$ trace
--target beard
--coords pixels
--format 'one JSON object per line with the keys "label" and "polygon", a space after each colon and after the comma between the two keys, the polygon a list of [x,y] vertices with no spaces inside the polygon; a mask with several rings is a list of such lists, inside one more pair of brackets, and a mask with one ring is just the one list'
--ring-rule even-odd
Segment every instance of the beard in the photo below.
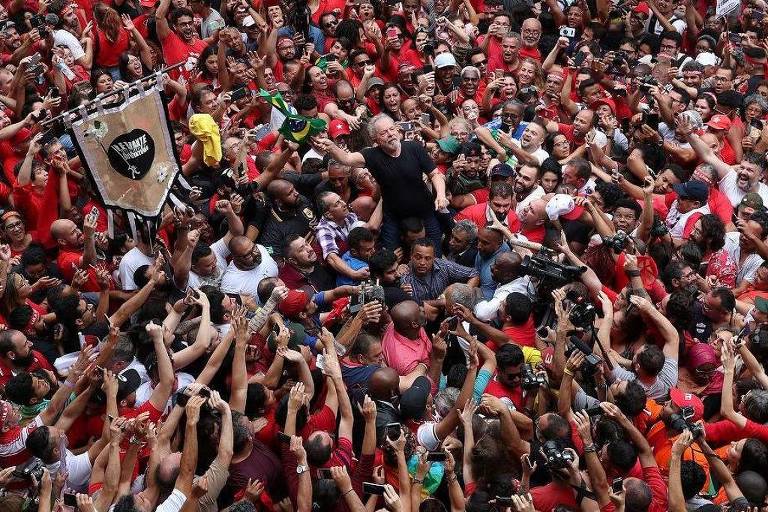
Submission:
{"label": "beard", "polygon": [[401,141],[398,139],[393,139],[395,140],[388,141],[380,145],[383,147],[381,148],[388,151],[389,152],[395,153],[399,151],[401,147]]}
{"label": "beard", "polygon": [[28,368],[35,360],[33,352],[32,353],[31,349],[27,356],[21,356],[17,354],[13,361],[14,366],[18,368]]}

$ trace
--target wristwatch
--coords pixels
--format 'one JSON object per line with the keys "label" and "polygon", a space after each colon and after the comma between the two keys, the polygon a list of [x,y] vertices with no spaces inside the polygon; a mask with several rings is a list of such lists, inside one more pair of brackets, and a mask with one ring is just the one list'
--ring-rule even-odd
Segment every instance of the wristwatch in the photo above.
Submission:
{"label": "wristwatch", "polygon": [[309,470],[308,466],[304,465],[297,465],[296,469],[296,473],[299,475],[303,474],[305,472]]}

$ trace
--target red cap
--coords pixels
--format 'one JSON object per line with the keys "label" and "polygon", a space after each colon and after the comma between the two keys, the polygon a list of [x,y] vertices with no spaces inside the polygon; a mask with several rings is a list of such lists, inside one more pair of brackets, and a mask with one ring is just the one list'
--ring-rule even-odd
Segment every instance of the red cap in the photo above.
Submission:
{"label": "red cap", "polygon": [[726,130],[730,129],[732,123],[730,119],[726,115],[718,114],[714,114],[707,123],[707,127],[708,126],[714,129],[721,130]]}
{"label": "red cap", "polygon": [[647,3],[645,2],[639,2],[637,6],[633,9],[635,11],[633,12],[641,13],[647,16],[651,15],[650,14],[650,9]]}
{"label": "red cap", "polygon": [[670,389],[670,397],[672,402],[680,408],[687,407],[693,407],[694,415],[690,420],[695,422],[703,418],[704,408],[703,403],[699,397],[692,393],[686,393],[675,387]]}
{"label": "red cap", "polygon": [[616,106],[615,101],[611,98],[602,98],[595,101],[590,107],[591,110],[595,111],[599,106],[603,105],[607,105],[614,114],[616,113]]}
{"label": "red cap", "polygon": [[335,139],[337,137],[341,135],[350,135],[351,132],[348,124],[345,120],[341,119],[334,119],[330,124],[328,130],[331,139]]}
{"label": "red cap", "polygon": [[308,294],[302,290],[290,290],[286,298],[279,303],[278,310],[287,317],[294,317],[303,312],[307,304],[311,300]]}
{"label": "red cap", "polygon": [[140,5],[143,7],[148,8],[152,8],[157,4],[157,0],[140,0]]}

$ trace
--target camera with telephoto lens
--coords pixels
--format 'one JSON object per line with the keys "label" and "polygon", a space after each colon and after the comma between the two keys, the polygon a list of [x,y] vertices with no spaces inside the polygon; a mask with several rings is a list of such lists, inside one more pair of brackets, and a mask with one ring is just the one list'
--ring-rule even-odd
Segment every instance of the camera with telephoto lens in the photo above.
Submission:
{"label": "camera with telephoto lens", "polygon": [[546,282],[555,287],[560,287],[571,282],[578,280],[583,273],[587,270],[587,267],[580,267],[569,265],[565,265],[555,261],[547,250],[531,255],[525,256],[520,266],[520,276],[526,275],[537,278],[542,282]]}
{"label": "camera with telephoto lens", "polygon": [[585,355],[585,359],[579,370],[584,377],[588,377],[594,375],[597,371],[598,367],[603,361],[588,348],[576,335],[570,337],[570,341],[566,348],[565,357],[570,357],[574,351],[580,351]]}
{"label": "camera with telephoto lens", "polygon": [[543,444],[542,449],[545,460],[545,465],[549,470],[564,469],[568,468],[573,461],[573,456],[571,452],[564,449],[565,447],[559,442],[555,440],[548,440]]}
{"label": "camera with telephoto lens", "polygon": [[573,306],[570,311],[569,315],[569,319],[575,328],[581,328],[586,330],[592,326],[597,313],[595,307],[583,297],[573,290],[570,290],[566,295],[566,299],[573,303]]}
{"label": "camera with telephoto lens", "polygon": [[44,466],[42,461],[37,458],[31,458],[28,462],[16,467],[12,473],[13,477],[24,480],[33,480],[33,479],[39,483],[42,479]]}
{"label": "camera with telephoto lens", "polygon": [[541,386],[547,386],[547,380],[545,375],[536,373],[531,364],[525,364],[522,373],[522,380],[521,387],[525,390],[537,389]]}
{"label": "camera with telephoto lens", "polygon": [[609,237],[602,236],[603,245],[613,250],[615,254],[619,254],[624,251],[627,245],[629,240],[629,236],[622,230],[618,230],[615,234]]}
{"label": "camera with telephoto lens", "polygon": [[652,238],[660,238],[666,236],[669,232],[668,226],[661,220],[659,216],[654,215],[653,223],[650,230],[650,234]]}
{"label": "camera with telephoto lens", "polygon": [[751,351],[760,353],[761,354],[768,354],[768,325],[764,324],[760,324],[749,336],[749,340],[751,344]]}
{"label": "camera with telephoto lens", "polygon": [[641,77],[638,78],[638,88],[642,91],[646,93],[650,92],[651,87],[655,86],[659,86],[659,82],[653,77],[649,75]]}
{"label": "camera with telephoto lens", "polygon": [[694,439],[701,437],[704,433],[703,425],[692,422],[695,412],[692,406],[687,406],[682,408],[680,413],[676,413],[671,415],[668,421],[669,427],[674,430],[681,432],[687,429],[691,431]]}

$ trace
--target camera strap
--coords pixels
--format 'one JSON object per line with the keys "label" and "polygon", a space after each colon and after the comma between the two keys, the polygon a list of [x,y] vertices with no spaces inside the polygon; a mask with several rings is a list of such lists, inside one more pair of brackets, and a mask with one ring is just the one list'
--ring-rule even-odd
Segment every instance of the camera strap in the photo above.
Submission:
{"label": "camera strap", "polygon": [[581,504],[582,501],[585,497],[595,501],[597,501],[597,497],[595,493],[587,488],[584,484],[583,479],[581,483],[582,484],[578,485],[569,484],[569,486],[576,490],[576,500],[577,504]]}

